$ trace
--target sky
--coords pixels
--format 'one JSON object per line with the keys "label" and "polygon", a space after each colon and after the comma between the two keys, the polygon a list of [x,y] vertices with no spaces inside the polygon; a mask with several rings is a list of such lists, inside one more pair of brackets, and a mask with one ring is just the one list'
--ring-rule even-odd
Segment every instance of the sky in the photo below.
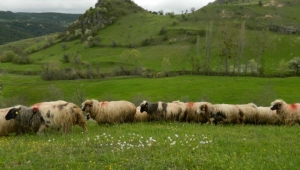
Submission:
{"label": "sky", "polygon": [[[0,0],[0,11],[24,12],[34,12],[38,13],[43,12],[55,12],[64,13],[83,14],[86,10],[95,5],[98,0]],[[215,1],[213,0],[155,0],[133,0],[136,4],[150,11],[158,11],[162,10],[165,12],[174,12],[179,15],[181,12],[186,10],[190,11],[193,6],[197,10],[211,2]]]}

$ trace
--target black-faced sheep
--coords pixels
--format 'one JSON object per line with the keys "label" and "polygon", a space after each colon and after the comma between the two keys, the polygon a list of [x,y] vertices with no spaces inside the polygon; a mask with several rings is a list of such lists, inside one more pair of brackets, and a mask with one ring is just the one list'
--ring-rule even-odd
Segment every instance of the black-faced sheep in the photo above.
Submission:
{"label": "black-faced sheep", "polygon": [[0,136],[5,136],[11,134],[9,133],[14,133],[16,132],[17,134],[21,132],[21,126],[14,120],[6,120],[5,117],[9,110],[13,108],[14,107],[9,107],[11,108],[6,108],[0,109]]}
{"label": "black-faced sheep", "polygon": [[249,104],[236,105],[244,114],[245,118],[244,123],[247,124],[257,124],[258,122],[258,115],[257,106],[253,103],[247,103]]}
{"label": "black-faced sheep", "polygon": [[212,115],[212,116],[214,120],[212,121],[216,124],[243,124],[244,120],[244,114],[236,105],[224,104],[215,104],[213,105],[214,109],[214,111]]}
{"label": "black-faced sheep", "polygon": [[279,116],[276,112],[276,110],[272,110],[268,107],[257,107],[258,113],[258,115],[257,124],[262,125],[280,125],[281,123],[280,117]]}
{"label": "black-faced sheep", "polygon": [[204,123],[210,123],[210,120],[212,116],[213,110],[214,109],[211,103],[205,102],[188,102],[187,104],[186,102],[187,112],[186,120],[187,122]]}
{"label": "black-faced sheep", "polygon": [[[76,105],[72,103],[67,103],[69,102],[58,100],[60,101],[44,102],[35,104],[31,106],[32,108],[35,112],[39,111],[44,120],[46,125],[51,128],[58,129],[62,128],[62,132],[67,133],[68,133],[73,125],[77,125],[81,126],[84,131],[86,130],[86,122],[82,111],[81,108]],[[45,129],[41,129],[38,131],[42,131]]]}
{"label": "black-faced sheep", "polygon": [[93,100],[86,100],[86,101],[82,103],[82,110],[88,113],[89,113],[90,117],[95,120],[98,124],[102,124],[109,123],[109,124],[122,123],[130,122],[131,124],[134,120],[134,117],[136,113],[136,108],[134,104],[128,101],[124,101],[124,100],[120,101],[100,102],[96,100],[92,99]]}
{"label": "black-faced sheep", "polygon": [[151,115],[150,115],[146,112],[140,112],[140,108],[142,107],[139,106],[137,107],[136,108],[136,113],[134,117],[134,122],[147,122],[152,121],[151,119]]}
{"label": "black-faced sheep", "polygon": [[151,103],[147,101],[143,101],[140,105],[141,109],[140,108],[140,112],[146,112],[153,117],[154,120],[169,121],[184,121],[186,116],[186,108],[183,103],[176,101],[171,103],[159,102],[155,103]]}
{"label": "black-faced sheep", "polygon": [[42,117],[40,112],[34,112],[32,108],[30,107],[22,106],[22,105],[10,109],[7,113],[5,117],[6,120],[10,120],[13,119],[27,132],[30,130],[36,133],[37,132],[38,132],[40,127],[43,126],[45,126],[45,123],[43,117]]}
{"label": "black-faced sheep", "polygon": [[300,124],[300,103],[288,104],[285,101],[281,100],[275,100],[275,101],[271,103],[271,110],[276,110],[276,112],[279,116],[282,122],[286,125],[295,125],[296,123]]}

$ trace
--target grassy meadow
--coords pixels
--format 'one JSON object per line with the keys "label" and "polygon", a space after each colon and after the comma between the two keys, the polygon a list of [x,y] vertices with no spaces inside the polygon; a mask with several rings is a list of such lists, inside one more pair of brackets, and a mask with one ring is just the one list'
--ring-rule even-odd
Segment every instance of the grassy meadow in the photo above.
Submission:
{"label": "grassy meadow", "polygon": [[40,136],[33,134],[29,134],[21,136],[14,136],[4,137],[0,139],[1,152],[0,165],[1,169],[39,169],[42,167],[48,169],[164,169],[296,169],[299,165],[298,149],[300,147],[298,134],[299,126],[290,127],[284,126],[223,126],[205,125],[171,122],[142,123],[113,125],[105,125],[99,126],[93,121],[88,121],[88,131],[84,132],[77,126],[67,135],[63,135],[57,131],[47,131],[45,135]]}
{"label": "grassy meadow", "polygon": [[[93,37],[99,38],[98,45],[90,47],[83,46],[88,39],[84,36],[68,41],[61,41],[56,34],[19,41],[0,46],[0,57],[7,51],[25,53],[31,62],[27,64],[18,64],[11,62],[0,62],[0,82],[2,86],[0,92],[0,104],[1,108],[14,106],[20,104],[28,106],[44,101],[64,100],[80,105],[85,99],[96,99],[100,101],[126,100],[138,105],[145,99],[151,102],[162,101],[168,102],[178,100],[185,102],[207,101],[212,103],[243,104],[252,102],[259,106],[268,106],[276,99],[282,99],[289,103],[299,102],[300,79],[287,66],[287,62],[293,58],[300,56],[300,36],[296,34],[283,34],[264,30],[271,23],[288,26],[299,26],[299,3],[295,1],[278,0],[283,6],[258,6],[258,2],[221,5],[217,3],[210,4],[192,13],[184,15],[156,15],[145,12],[130,13],[115,20],[113,24],[98,30]],[[238,169],[299,169],[299,126],[267,126],[233,125],[224,126],[204,125],[174,122],[151,122],[115,125],[98,125],[90,119],[87,123],[88,132],[84,132],[76,125],[69,134],[63,134],[59,131],[48,129],[44,135],[31,134],[19,135],[11,134],[6,137],[0,137],[0,169],[72,169]],[[212,22],[211,62],[210,67],[214,73],[224,72],[224,61],[220,56],[224,43],[221,31],[229,31],[235,42],[239,37],[243,20],[246,24],[245,35],[245,44],[241,62],[244,66],[251,60],[258,60],[257,50],[260,46],[266,46],[259,62],[264,72],[258,76],[256,70],[240,76],[205,76],[192,71],[192,58],[197,59],[200,72],[204,65],[207,44],[207,33]],[[62,75],[67,70],[81,73],[71,81],[66,79],[46,81],[41,75],[46,70],[45,65],[49,66],[49,75],[58,70]],[[121,69],[130,70],[138,66],[141,74],[116,75]],[[138,59],[129,60],[124,53],[135,50]],[[164,72],[172,72],[169,76],[162,75],[155,78],[155,74]],[[231,71],[235,63],[231,57],[229,62]],[[262,0],[262,4],[269,4],[270,0]],[[88,79],[89,73],[98,75]],[[168,59],[167,67],[163,63],[164,59]],[[69,62],[64,62],[65,56],[69,57]],[[116,46],[112,47],[112,42],[116,42]],[[49,39],[54,40],[49,46]],[[201,32],[206,34],[199,36]]]}

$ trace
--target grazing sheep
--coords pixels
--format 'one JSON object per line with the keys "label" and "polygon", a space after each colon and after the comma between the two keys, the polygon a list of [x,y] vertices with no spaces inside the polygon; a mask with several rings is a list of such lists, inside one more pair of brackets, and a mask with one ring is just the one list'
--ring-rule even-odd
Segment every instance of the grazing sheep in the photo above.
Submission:
{"label": "grazing sheep", "polygon": [[[34,111],[39,111],[44,120],[46,125],[51,128],[58,129],[62,128],[62,132],[67,133],[69,132],[72,126],[73,125],[77,125],[81,126],[84,131],[86,130],[86,126],[85,128],[86,123],[82,112],[80,107],[72,103],[69,103],[65,101],[60,100],[58,101],[46,102],[38,103],[32,106],[31,106]],[[40,128],[39,132],[43,132],[45,128]]]}
{"label": "grazing sheep", "polygon": [[205,102],[198,102],[192,103],[194,102],[188,102],[187,104],[186,102],[187,112],[186,120],[187,122],[204,123],[210,123],[210,121],[211,115],[213,111],[213,107],[211,103]]}
{"label": "grazing sheep", "polygon": [[214,107],[214,111],[212,115],[212,116],[214,119],[214,123],[217,124],[243,124],[244,120],[244,114],[236,105],[224,104],[214,104],[213,107]]}
{"label": "grazing sheep", "polygon": [[7,113],[5,117],[6,120],[9,120],[14,119],[22,128],[23,129],[27,131],[30,130],[36,133],[37,132],[39,131],[40,126],[45,126],[45,123],[43,117],[42,117],[40,112],[34,112],[32,108],[31,107],[21,106],[23,105],[16,107],[10,109]]}
{"label": "grazing sheep", "polygon": [[21,126],[14,120],[6,120],[5,117],[9,110],[13,108],[14,107],[9,107],[11,108],[6,108],[0,109],[0,136],[6,136],[10,134],[10,133],[14,133],[19,134],[21,131]]}
{"label": "grazing sheep", "polygon": [[140,108],[142,107],[139,106],[137,107],[136,108],[136,113],[134,117],[134,122],[147,122],[151,121],[151,115],[147,114],[147,112],[140,112]]}
{"label": "grazing sheep", "polygon": [[95,120],[98,124],[103,124],[107,123],[111,124],[120,123],[132,122],[134,121],[134,117],[136,113],[136,108],[134,104],[130,102],[122,100],[123,101],[98,102],[100,101],[98,101],[93,99],[91,100],[86,100],[86,101],[82,103],[82,110],[88,113],[89,113],[90,117]]}
{"label": "grazing sheep", "polygon": [[276,110],[276,112],[279,116],[281,121],[286,125],[295,125],[296,123],[300,124],[300,103],[288,104],[285,101],[281,100],[275,100],[275,101],[271,103],[271,110]]}
{"label": "grazing sheep", "polygon": [[258,120],[258,115],[257,106],[253,103],[247,103],[249,104],[235,105],[244,113],[245,117],[244,123],[247,124],[257,124]]}
{"label": "grazing sheep", "polygon": [[155,103],[151,103],[147,101],[143,101],[140,105],[141,109],[140,108],[140,112],[146,112],[153,117],[154,120],[173,121],[183,121],[185,120],[186,112],[186,108],[182,102],[176,101],[171,103],[159,102]]}
{"label": "grazing sheep", "polygon": [[262,125],[280,125],[281,123],[279,115],[277,114],[275,110],[272,110],[268,107],[257,107],[258,113],[258,115],[257,124]]}

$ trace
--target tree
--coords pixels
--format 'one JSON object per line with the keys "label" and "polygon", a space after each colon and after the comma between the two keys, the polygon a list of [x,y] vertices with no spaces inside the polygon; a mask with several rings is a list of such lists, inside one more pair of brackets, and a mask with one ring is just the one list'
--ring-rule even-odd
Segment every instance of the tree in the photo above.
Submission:
{"label": "tree", "polygon": [[293,70],[297,76],[298,74],[299,76],[300,64],[300,58],[298,57],[294,57],[293,59],[288,62],[288,65],[289,69]]}
{"label": "tree", "polygon": [[164,15],[164,11],[163,10],[159,10],[161,11],[158,11],[159,16],[160,15]]}
{"label": "tree", "polygon": [[4,53],[0,58],[0,62],[4,63],[9,62],[11,62],[15,59],[13,58],[17,58],[19,56],[12,51],[5,51]]}
{"label": "tree", "polygon": [[140,52],[136,49],[132,49],[130,50],[126,50],[122,52],[121,56],[126,63],[133,64],[135,68],[136,69],[140,67]]}
{"label": "tree", "polygon": [[205,54],[205,63],[203,69],[205,70],[203,70],[205,74],[209,74],[210,72],[210,60],[211,54],[212,38],[212,33],[213,29],[212,31],[213,22],[211,21],[209,26],[206,30],[206,38],[205,51],[206,49]]}
{"label": "tree", "polygon": [[264,66],[262,60],[263,62],[263,55],[268,47],[270,46],[272,41],[268,31],[267,30],[263,30],[256,36],[255,40],[254,49],[253,47],[254,52],[254,56],[256,56],[255,61],[256,59],[257,65],[257,72],[258,76],[262,75],[263,74],[263,70]]}
{"label": "tree", "polygon": [[191,10],[191,11],[194,15],[195,9],[195,7],[192,7]]}
{"label": "tree", "polygon": [[221,57],[221,59],[223,62],[225,70],[225,74],[228,75],[230,71],[230,60],[231,60],[233,64],[233,68],[232,72],[234,73],[236,66],[236,48],[237,48],[235,32],[233,24],[228,22],[224,22],[221,26],[222,26],[221,35],[221,42],[222,42],[221,46],[220,50],[221,49],[219,56]]}
{"label": "tree", "polygon": [[241,25],[240,33],[238,41],[238,65],[237,63],[238,67],[237,65],[238,69],[238,75],[240,75],[241,69],[241,65],[242,55],[245,45],[245,21],[243,21]]}

